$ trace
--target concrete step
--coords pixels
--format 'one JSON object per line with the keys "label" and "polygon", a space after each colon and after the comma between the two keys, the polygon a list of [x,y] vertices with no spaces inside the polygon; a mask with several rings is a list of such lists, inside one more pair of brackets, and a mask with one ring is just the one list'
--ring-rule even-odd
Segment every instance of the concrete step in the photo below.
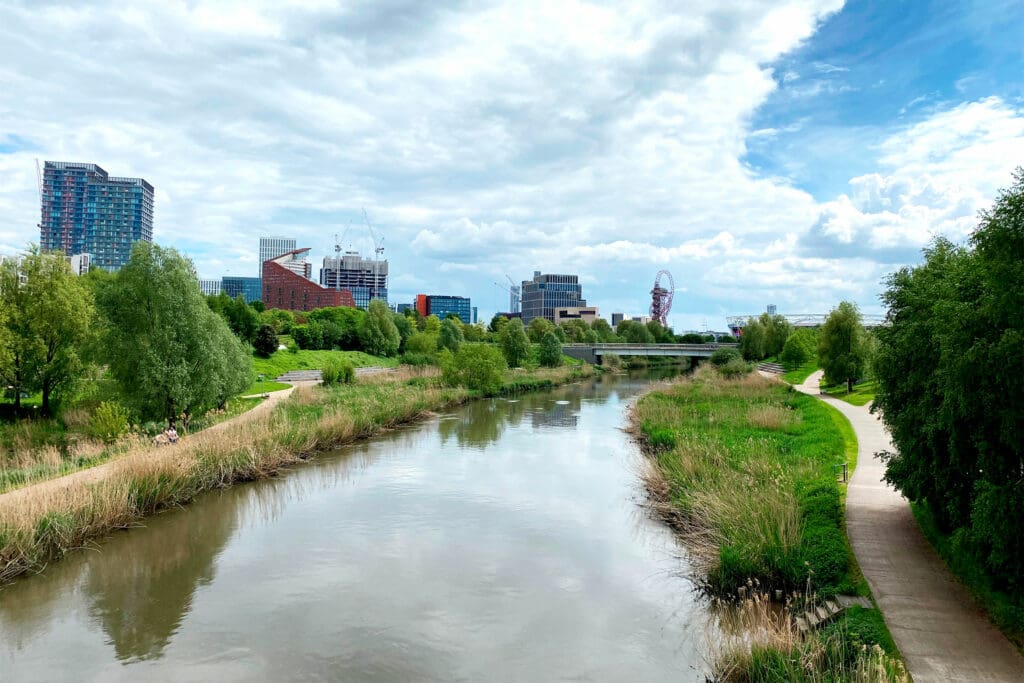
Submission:
{"label": "concrete step", "polygon": [[321,371],[317,369],[318,370],[300,370],[287,372],[277,377],[276,381],[280,382],[299,381],[318,381],[322,379]]}
{"label": "concrete step", "polygon": [[764,372],[775,374],[781,374],[785,372],[785,368],[781,365],[776,363],[763,362],[758,365],[758,369]]}

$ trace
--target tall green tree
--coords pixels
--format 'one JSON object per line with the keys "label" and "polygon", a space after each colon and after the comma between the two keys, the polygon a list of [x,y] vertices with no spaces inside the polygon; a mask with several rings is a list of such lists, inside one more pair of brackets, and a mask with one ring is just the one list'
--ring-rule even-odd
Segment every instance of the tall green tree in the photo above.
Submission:
{"label": "tall green tree", "polygon": [[499,335],[498,343],[509,367],[520,367],[529,356],[530,342],[520,318],[514,318],[505,325]]}
{"label": "tall green tree", "polygon": [[34,359],[38,356],[38,340],[31,334],[28,322],[28,310],[29,304],[28,293],[22,282],[20,265],[12,259],[6,259],[0,266],[0,320],[3,324],[2,340],[4,344],[0,357],[0,376],[5,386],[12,387],[15,411],[21,412],[21,394],[31,386]]}
{"label": "tall green tree", "polygon": [[494,334],[500,333],[503,327],[507,324],[509,319],[497,312],[492,318],[488,326],[488,331]]}
{"label": "tall green tree", "polygon": [[554,330],[554,324],[543,317],[535,317],[530,322],[526,329],[528,337],[532,343],[540,343],[544,335],[549,331]]}
{"label": "tall green tree", "polygon": [[438,338],[438,349],[447,349],[453,353],[457,352],[464,339],[463,333],[460,325],[456,319],[446,318],[441,324],[440,332]]}
{"label": "tall green tree", "polygon": [[372,355],[383,356],[393,356],[397,354],[400,343],[400,337],[399,332],[386,305],[383,301],[375,299],[370,302],[366,316],[360,329],[360,339],[364,351]]}
{"label": "tall green tree", "polygon": [[393,313],[392,318],[399,333],[400,342],[399,347],[399,353],[405,352],[406,341],[416,332],[416,327],[413,320],[409,316],[398,313]]}
{"label": "tall green tree", "polygon": [[92,293],[80,277],[73,274],[64,256],[59,253],[46,254],[33,249],[22,261],[22,271],[25,276],[24,288],[27,298],[25,331],[34,337],[33,379],[32,384],[42,392],[41,410],[45,414],[51,414],[53,397],[69,390],[81,376],[83,369],[80,351],[90,333],[95,311]]}
{"label": "tall green tree", "polygon": [[210,309],[198,286],[191,263],[172,249],[145,242],[138,242],[133,247],[129,261],[109,284],[98,290],[97,305],[105,320],[102,348],[106,362],[123,395],[124,400],[142,419],[162,419],[173,425],[178,415],[184,415],[186,425],[192,415],[216,406],[232,391],[241,391],[251,380],[251,357],[220,316]]}
{"label": "tall green tree", "polygon": [[558,338],[553,331],[548,331],[541,340],[539,354],[539,361],[542,366],[549,367],[556,367],[562,364],[562,345]]}
{"label": "tall green tree", "polygon": [[608,321],[603,318],[599,318],[592,324],[591,328],[595,333],[599,342],[604,343],[611,343],[615,341],[615,333]]}
{"label": "tall green tree", "polygon": [[860,313],[856,305],[851,302],[843,301],[829,315],[820,331],[818,345],[819,365],[824,371],[825,382],[829,384],[846,383],[848,392],[852,391],[853,382],[863,376],[867,367],[868,345]]}

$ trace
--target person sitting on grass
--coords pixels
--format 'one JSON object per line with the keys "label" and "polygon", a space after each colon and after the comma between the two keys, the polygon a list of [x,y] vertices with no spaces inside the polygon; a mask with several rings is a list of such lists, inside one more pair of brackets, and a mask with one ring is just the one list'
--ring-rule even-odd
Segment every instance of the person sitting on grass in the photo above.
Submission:
{"label": "person sitting on grass", "polygon": [[174,444],[178,441],[178,434],[173,424],[166,430],[166,435],[169,443]]}

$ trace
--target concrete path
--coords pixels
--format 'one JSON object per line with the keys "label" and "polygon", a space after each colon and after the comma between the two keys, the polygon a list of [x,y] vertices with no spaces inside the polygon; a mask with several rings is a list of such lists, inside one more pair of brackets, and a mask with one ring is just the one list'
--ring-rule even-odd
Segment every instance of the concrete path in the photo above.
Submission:
{"label": "concrete path", "polygon": [[990,622],[963,586],[954,578],[920,531],[905,498],[883,481],[884,464],[873,456],[876,452],[893,449],[888,433],[881,421],[869,412],[869,406],[857,407],[836,399],[820,396],[819,385],[822,373],[817,371],[797,390],[818,396],[838,409],[850,420],[859,442],[858,463],[847,492],[847,528],[852,547],[890,630],[916,683],[945,682],[979,683],[986,682],[1024,682],[1024,659],[1010,642]]}

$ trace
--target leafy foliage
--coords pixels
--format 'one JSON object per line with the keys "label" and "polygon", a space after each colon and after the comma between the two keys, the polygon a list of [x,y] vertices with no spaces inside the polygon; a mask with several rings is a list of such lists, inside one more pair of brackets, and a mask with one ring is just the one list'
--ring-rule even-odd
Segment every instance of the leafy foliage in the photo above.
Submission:
{"label": "leafy foliage", "polygon": [[517,318],[510,321],[499,334],[498,341],[502,353],[509,367],[520,367],[529,356],[530,344],[521,320]]}
{"label": "leafy foliage", "polygon": [[713,352],[710,358],[710,362],[714,365],[720,367],[724,366],[730,362],[736,360],[742,361],[742,355],[738,349],[730,347],[720,347]]}
{"label": "leafy foliage", "polygon": [[771,356],[777,356],[783,349],[785,342],[792,330],[792,326],[780,315],[771,315],[764,313],[758,318],[749,318],[742,330],[740,341],[740,349],[743,355],[747,360],[758,361]]}
{"label": "leafy foliage", "polygon": [[438,338],[438,349],[447,349],[453,353],[458,351],[460,346],[464,340],[461,325],[455,317],[447,317],[441,324],[440,332]]}
{"label": "leafy foliage", "polygon": [[[1017,169],[1012,187],[1001,193],[991,209],[983,213],[966,249],[939,238],[926,251],[923,265],[902,269],[890,276],[883,299],[888,308],[888,326],[878,329],[879,347],[874,369],[877,385],[875,404],[888,425],[898,452],[889,456],[886,478],[913,501],[924,503],[941,530],[961,539],[960,549],[976,557],[988,573],[995,589],[1011,593],[1020,615],[1024,614],[1020,592],[1024,585],[1024,537],[1019,533],[1024,515],[1024,350],[1024,325],[1020,313],[1024,308],[1024,169]],[[1024,615],[1016,626],[1024,629]]]}
{"label": "leafy foliage", "polygon": [[254,342],[254,349],[259,356],[266,358],[270,357],[278,348],[278,337],[273,327],[268,324],[262,324],[258,330]]}
{"label": "leafy foliage", "polygon": [[553,330],[549,330],[541,340],[539,352],[539,364],[545,367],[556,367],[562,364],[562,348],[561,343]]}
{"label": "leafy foliage", "polygon": [[128,431],[129,411],[118,403],[110,401],[102,401],[89,421],[89,434],[107,443],[113,443]]}
{"label": "leafy foliage", "polygon": [[830,313],[821,329],[818,344],[819,363],[824,372],[824,381],[828,384],[846,383],[848,391],[852,390],[853,381],[862,378],[867,368],[869,348],[867,338],[857,306],[850,302],[844,301]]}
{"label": "leafy foliage", "polygon": [[321,370],[322,380],[323,384],[327,385],[342,384],[352,384],[355,380],[355,368],[353,364],[346,360],[332,360],[327,362]]}
{"label": "leafy foliage", "polygon": [[490,345],[482,344],[463,344],[454,355],[446,350],[441,354],[442,380],[449,386],[461,386],[490,395],[498,393],[502,388],[507,368],[502,352]]}
{"label": "leafy foliage", "polygon": [[104,358],[126,401],[144,419],[165,419],[171,422],[179,415],[189,416],[224,403],[228,397],[241,391],[252,382],[251,356],[223,319],[208,307],[195,279],[191,263],[174,251],[145,242],[137,242],[133,247],[131,258],[111,282],[100,290],[97,303],[107,321],[103,333]]}
{"label": "leafy foliage", "polygon": [[780,359],[787,369],[794,369],[815,357],[817,353],[818,336],[816,330],[812,328],[801,328],[794,331],[786,340],[781,352]]}
{"label": "leafy foliage", "polygon": [[385,303],[376,299],[370,302],[367,314],[359,329],[359,337],[364,351],[372,355],[389,357],[397,354],[400,342],[399,332]]}

